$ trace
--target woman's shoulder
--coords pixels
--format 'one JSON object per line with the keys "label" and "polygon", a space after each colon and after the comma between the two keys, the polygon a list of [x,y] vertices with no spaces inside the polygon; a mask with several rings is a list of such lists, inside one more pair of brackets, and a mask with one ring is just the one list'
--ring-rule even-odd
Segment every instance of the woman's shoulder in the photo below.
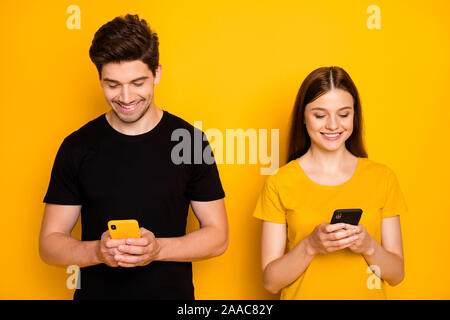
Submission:
{"label": "woman's shoulder", "polygon": [[359,158],[359,164],[362,172],[375,176],[380,177],[382,176],[385,177],[389,175],[393,174],[393,170],[387,165],[383,163],[366,158]]}
{"label": "woman's shoulder", "polygon": [[291,182],[294,177],[298,177],[299,164],[297,159],[290,161],[284,165],[278,168],[278,170],[272,174],[268,176],[267,181],[267,183],[274,185],[281,185],[286,183],[287,182]]}

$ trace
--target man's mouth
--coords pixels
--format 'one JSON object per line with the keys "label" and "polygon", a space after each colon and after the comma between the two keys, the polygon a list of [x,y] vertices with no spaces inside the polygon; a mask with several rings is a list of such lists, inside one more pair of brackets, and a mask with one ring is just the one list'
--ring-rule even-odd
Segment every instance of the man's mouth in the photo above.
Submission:
{"label": "man's mouth", "polygon": [[139,100],[138,102],[131,104],[123,104],[117,101],[114,101],[114,102],[119,108],[121,112],[126,113],[131,113],[140,106],[143,100]]}
{"label": "man's mouth", "polygon": [[321,135],[327,140],[333,141],[338,139],[342,136],[343,132],[326,133],[321,132]]}

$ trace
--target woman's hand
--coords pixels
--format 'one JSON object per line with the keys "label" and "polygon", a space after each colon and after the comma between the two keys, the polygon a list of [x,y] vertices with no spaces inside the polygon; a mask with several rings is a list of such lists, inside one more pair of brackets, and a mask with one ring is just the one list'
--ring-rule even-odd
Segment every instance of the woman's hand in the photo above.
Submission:
{"label": "woman's hand", "polygon": [[[307,254],[314,256],[320,253],[329,253],[349,247],[355,244],[355,241],[359,241],[360,234],[357,234],[359,229],[347,224],[341,223],[336,224],[322,223],[316,227],[312,233],[306,238],[306,248]],[[356,249],[360,247],[353,247]]]}
{"label": "woman's hand", "polygon": [[373,254],[375,250],[375,239],[367,232],[366,228],[362,225],[355,226],[349,225],[349,229],[354,231],[359,238],[353,242],[348,248],[355,253],[358,253],[367,256],[369,256]]}

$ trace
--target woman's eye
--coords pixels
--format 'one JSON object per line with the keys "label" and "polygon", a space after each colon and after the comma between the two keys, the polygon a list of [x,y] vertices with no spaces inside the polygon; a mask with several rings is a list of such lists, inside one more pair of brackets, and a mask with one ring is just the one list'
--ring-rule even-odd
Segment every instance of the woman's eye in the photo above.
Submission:
{"label": "woman's eye", "polygon": [[321,119],[325,117],[325,115],[316,115],[314,116],[318,119]]}
{"label": "woman's eye", "polygon": [[344,114],[340,115],[340,117],[345,118],[349,116],[349,114]]}

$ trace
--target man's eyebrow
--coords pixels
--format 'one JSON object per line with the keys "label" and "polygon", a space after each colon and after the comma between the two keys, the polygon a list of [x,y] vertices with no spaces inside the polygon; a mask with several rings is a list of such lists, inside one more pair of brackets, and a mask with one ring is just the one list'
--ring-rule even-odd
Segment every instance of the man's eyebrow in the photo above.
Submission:
{"label": "man's eyebrow", "polygon": [[[130,82],[134,82],[147,79],[150,77],[147,76],[144,76],[137,78],[130,81]],[[113,79],[107,78],[103,78],[103,81],[118,83],[121,83],[118,81]]]}
{"label": "man's eyebrow", "polygon": [[[315,107],[310,109],[312,111],[314,110],[327,111],[327,109],[319,107]],[[346,107],[343,107],[337,110],[340,111],[347,109],[352,109],[352,107],[348,106],[344,106]]]}

